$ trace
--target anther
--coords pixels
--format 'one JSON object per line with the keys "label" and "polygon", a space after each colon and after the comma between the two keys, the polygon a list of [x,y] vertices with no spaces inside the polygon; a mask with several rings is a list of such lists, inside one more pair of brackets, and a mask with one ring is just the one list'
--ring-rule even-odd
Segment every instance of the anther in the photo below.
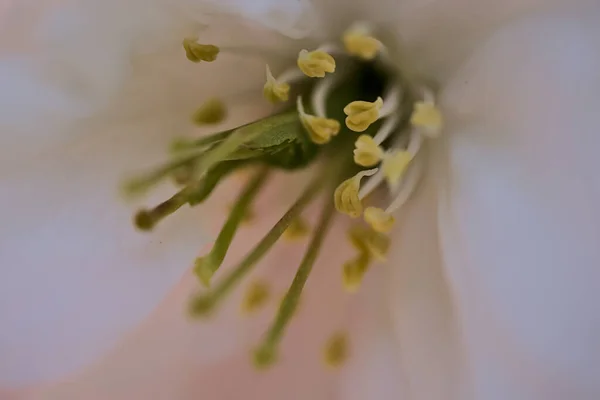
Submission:
{"label": "anther", "polygon": [[289,97],[290,85],[284,81],[280,81],[276,80],[271,71],[269,66],[267,64],[266,69],[266,82],[263,89],[263,94],[266,99],[272,103],[284,102],[288,100]]}
{"label": "anther", "polygon": [[242,313],[249,314],[257,311],[265,305],[271,296],[271,292],[268,285],[266,283],[257,281],[252,283],[248,288],[245,294],[244,298],[242,302],[241,309]]}
{"label": "anther", "polygon": [[310,229],[308,224],[303,218],[299,217],[294,219],[284,233],[283,238],[289,241],[293,241],[304,238],[310,233]]}
{"label": "anther", "polygon": [[382,164],[382,169],[389,186],[392,188],[396,188],[414,156],[409,151],[397,150],[385,155]]}
{"label": "anther", "polygon": [[361,178],[374,175],[377,171],[377,169],[370,169],[372,170],[361,171],[354,176],[342,182],[336,189],[334,193],[334,202],[336,210],[340,212],[348,215],[352,218],[357,218],[363,213],[363,205],[358,195],[359,193]]}
{"label": "anther", "polygon": [[183,40],[183,46],[185,50],[187,58],[191,61],[197,63],[202,61],[209,62],[215,61],[220,51],[219,47],[213,45],[209,45],[201,44],[197,42],[197,38],[187,38]]}
{"label": "anther", "polygon": [[383,99],[379,96],[375,102],[359,101],[354,101],[347,105],[343,110],[347,117],[345,121],[349,129],[356,132],[362,132],[369,128],[369,126],[379,119],[379,112],[383,105]]}
{"label": "anther", "polygon": [[380,262],[386,261],[391,242],[389,237],[386,235],[376,231],[369,227],[359,226],[353,226],[348,233],[348,238],[353,247],[360,253],[365,253],[372,257],[376,260]]}
{"label": "anther", "polygon": [[432,101],[424,101],[414,103],[414,109],[410,119],[411,124],[421,130],[423,134],[429,137],[438,137],[443,126],[443,117],[440,111]]}
{"label": "anther", "polygon": [[337,120],[311,115],[306,113],[303,106],[302,98],[298,96],[297,103],[297,107],[301,122],[308,133],[311,140],[317,144],[325,144],[329,142],[333,136],[335,136],[339,133],[341,126]]}
{"label": "anther", "polygon": [[354,158],[354,162],[359,165],[365,167],[371,167],[376,165],[383,159],[384,153],[383,149],[375,141],[371,136],[364,134],[359,136],[355,143]]}
{"label": "anther", "polygon": [[369,253],[365,252],[360,252],[357,257],[345,263],[343,267],[342,273],[343,280],[342,282],[345,290],[350,293],[354,293],[357,292],[370,265],[371,259]]}
{"label": "anther", "polygon": [[390,214],[386,213],[383,209],[375,207],[367,207],[364,213],[364,219],[376,232],[383,233],[389,233],[393,228],[395,221],[394,217]]}
{"label": "anther", "polygon": [[306,51],[308,50],[301,50],[298,57],[297,64],[301,71],[308,77],[314,77],[323,78],[326,73],[332,73],[335,71],[336,65],[335,59],[329,54],[322,50]]}
{"label": "anther", "polygon": [[349,356],[349,349],[348,338],[346,334],[342,333],[337,333],[330,338],[326,343],[323,350],[323,360],[325,364],[329,367],[334,368],[339,368],[345,363]]}
{"label": "anther", "polygon": [[349,54],[360,58],[367,61],[374,59],[382,48],[382,43],[374,37],[370,35],[369,29],[363,25],[357,23],[356,25],[347,30],[343,35],[342,40],[346,49]]}
{"label": "anther", "polygon": [[214,98],[207,101],[203,104],[200,107],[193,115],[192,118],[193,122],[199,125],[206,125],[217,124],[223,121],[227,114],[227,110],[223,102],[220,99]]}

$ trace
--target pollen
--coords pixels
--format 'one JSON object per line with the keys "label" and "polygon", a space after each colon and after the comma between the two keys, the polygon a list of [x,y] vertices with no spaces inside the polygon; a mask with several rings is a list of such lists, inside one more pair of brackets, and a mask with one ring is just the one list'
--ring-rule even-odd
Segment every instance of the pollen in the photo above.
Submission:
{"label": "pollen", "polygon": [[266,69],[266,82],[263,88],[263,94],[266,99],[272,103],[284,102],[289,99],[290,84],[284,82],[280,82],[276,80],[271,71],[269,66],[267,64]]}
{"label": "pollen", "polygon": [[397,186],[399,182],[413,158],[412,154],[407,151],[396,151],[385,156],[382,165],[382,169],[385,177],[391,187]]}
{"label": "pollen", "polygon": [[433,137],[437,137],[439,134],[443,126],[443,117],[438,107],[437,108],[433,102],[428,101],[424,102],[416,102],[414,105],[414,109],[410,119],[412,125],[423,130],[426,135]]}
{"label": "pollen", "polygon": [[302,104],[302,98],[298,96],[297,106],[301,122],[308,133],[311,140],[316,144],[325,144],[329,142],[333,136],[335,136],[339,133],[341,126],[337,120],[328,118],[311,115],[306,113]]}
{"label": "pollen", "polygon": [[269,286],[263,282],[257,281],[250,284],[244,296],[241,307],[242,314],[250,314],[255,312],[261,309],[267,302],[271,296],[271,292]]}
{"label": "pollen", "polygon": [[361,179],[366,176],[373,176],[377,171],[377,169],[370,169],[372,170],[361,171],[354,176],[342,182],[336,189],[334,193],[334,204],[337,211],[348,215],[352,218],[357,218],[363,213],[363,206],[361,201],[359,198],[359,192]]}
{"label": "pollen", "polygon": [[379,40],[369,35],[365,30],[359,29],[350,29],[343,35],[342,40],[346,49],[349,54],[360,58],[366,61],[374,59],[380,51],[382,44]]}
{"label": "pollen", "polygon": [[367,254],[380,262],[386,261],[391,242],[389,237],[386,235],[376,231],[369,227],[359,226],[353,226],[348,233],[348,238],[353,247],[361,254]]}
{"label": "pollen", "polygon": [[358,165],[365,167],[371,167],[379,163],[383,159],[384,153],[383,149],[379,146],[371,136],[363,134],[359,136],[355,143],[354,158],[354,162]]}
{"label": "pollen", "polygon": [[183,46],[186,53],[186,57],[191,61],[197,63],[203,61],[207,62],[211,62],[215,61],[220,51],[219,47],[212,45],[201,44],[197,42],[197,38],[187,38],[183,40]]}
{"label": "pollen", "polygon": [[383,233],[389,233],[392,229],[394,225],[395,221],[394,217],[383,210],[383,209],[375,207],[367,207],[364,213],[364,219],[376,232]]}
{"label": "pollen", "polygon": [[225,105],[221,100],[216,98],[212,98],[207,101],[199,107],[197,111],[193,114],[192,118],[193,122],[199,125],[206,125],[217,124],[221,122],[226,118],[227,112]]}
{"label": "pollen", "polygon": [[325,364],[329,367],[334,368],[339,368],[345,363],[349,356],[349,347],[348,338],[346,334],[342,333],[336,333],[330,338],[329,338],[324,347],[323,352],[323,360]]}
{"label": "pollen", "polygon": [[323,78],[326,73],[333,73],[336,68],[336,63],[334,58],[326,52],[322,50],[309,51],[305,50],[301,50],[298,57],[297,64],[301,71],[308,77],[314,77]]}
{"label": "pollen", "polygon": [[344,264],[342,272],[342,282],[345,290],[349,293],[354,293],[358,291],[365,275],[370,266],[371,258],[369,253],[361,252],[358,256]]}
{"label": "pollen", "polygon": [[379,112],[383,105],[383,99],[379,96],[375,102],[359,101],[354,101],[348,104],[343,110],[347,117],[345,121],[349,129],[356,132],[363,132],[379,118]]}
{"label": "pollen", "polygon": [[286,230],[283,235],[284,239],[289,241],[293,241],[301,239],[306,237],[310,232],[310,228],[307,222],[301,217],[296,217],[291,223]]}

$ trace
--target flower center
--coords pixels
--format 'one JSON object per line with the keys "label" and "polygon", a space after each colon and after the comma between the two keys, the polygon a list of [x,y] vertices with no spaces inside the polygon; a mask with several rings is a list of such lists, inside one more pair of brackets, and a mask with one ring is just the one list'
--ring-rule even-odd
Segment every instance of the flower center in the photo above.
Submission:
{"label": "flower center", "polygon": [[[341,268],[342,281],[348,292],[356,292],[373,262],[384,262],[390,243],[388,236],[394,225],[393,213],[403,205],[416,185],[420,172],[420,150],[425,139],[438,136],[443,124],[442,116],[435,104],[432,92],[420,82],[408,81],[392,60],[384,43],[376,38],[374,30],[365,24],[356,24],[346,31],[339,42],[328,43],[314,50],[300,49],[296,65],[276,76],[267,65],[263,94],[266,100],[283,105],[278,113],[237,128],[190,140],[179,140],[172,145],[173,158],[171,162],[129,182],[127,189],[130,194],[143,193],[164,178],[173,178],[181,190],[154,208],[139,211],[134,218],[139,230],[150,230],[163,219],[185,205],[195,206],[204,202],[216,186],[232,173],[241,169],[251,169],[253,173],[233,206],[210,252],[195,261],[194,272],[207,290],[192,299],[189,309],[194,316],[207,315],[214,311],[244,279],[280,238],[297,239],[311,236],[295,277],[254,357],[257,367],[268,366],[276,360],[280,341],[298,306],[302,292],[334,217],[340,213],[355,219],[364,216],[364,220],[351,228],[348,237],[356,252]],[[281,170],[288,171],[311,167],[316,173],[299,198],[235,268],[211,286],[212,277],[220,268],[239,228],[251,212],[252,203],[268,181],[272,171]],[[222,49],[187,38],[182,42],[188,59],[194,62],[214,62]],[[225,119],[227,112],[224,103],[212,98],[193,115],[196,124],[213,124]],[[248,314],[268,302],[270,290],[265,283],[253,283],[241,307]],[[347,339],[338,332],[326,347],[323,359],[332,366],[338,366],[347,356]],[[321,197],[324,201],[318,224],[313,231],[301,217],[307,206]],[[291,93],[296,96],[295,106],[289,100]],[[382,196],[369,196],[377,190]]]}

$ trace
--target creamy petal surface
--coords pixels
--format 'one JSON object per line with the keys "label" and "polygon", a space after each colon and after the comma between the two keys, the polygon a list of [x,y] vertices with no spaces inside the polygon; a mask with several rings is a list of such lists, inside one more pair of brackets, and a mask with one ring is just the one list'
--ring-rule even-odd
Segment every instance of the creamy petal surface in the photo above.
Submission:
{"label": "creamy petal surface", "polygon": [[600,85],[598,71],[600,67],[599,8],[594,6],[576,11],[563,11],[530,17],[505,27],[479,48],[444,89],[443,101],[450,117],[446,143],[438,150],[439,172],[446,181],[438,201],[443,262],[462,329],[472,398],[558,399],[567,398],[593,399],[599,396],[598,375],[600,316],[597,305],[600,277],[599,180],[597,175]]}

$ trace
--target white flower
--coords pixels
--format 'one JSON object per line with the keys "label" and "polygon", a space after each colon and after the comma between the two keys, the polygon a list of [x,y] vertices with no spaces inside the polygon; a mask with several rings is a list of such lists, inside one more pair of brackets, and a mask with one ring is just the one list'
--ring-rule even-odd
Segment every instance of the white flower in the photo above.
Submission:
{"label": "white flower", "polygon": [[[258,398],[287,398],[291,392],[309,398],[328,398],[333,391],[341,398],[487,399],[502,398],[598,398],[597,369],[600,316],[597,305],[600,278],[599,179],[596,175],[600,94],[600,10],[597,4],[568,1],[560,8],[546,1],[314,1],[204,1],[84,1],[71,5],[55,5],[46,10],[18,4],[4,12],[0,74],[0,190],[0,327],[0,385],[58,378],[97,358],[154,309],[152,316],[100,364],[81,373],[74,382],[37,391],[41,397],[86,398],[91,394],[105,398],[225,398],[230,393],[255,393]],[[164,147],[175,137],[197,134],[188,119],[201,102],[217,95],[231,105],[231,127],[271,113],[270,103],[257,100],[263,92],[265,60],[275,73],[293,65],[300,49],[326,51],[359,18],[372,27],[373,36],[361,41],[364,25],[352,31],[350,53],[371,63],[388,56],[384,64],[399,69],[405,82],[391,89],[415,85],[415,101],[434,106],[407,138],[391,131],[393,143],[384,145],[381,170],[388,159],[389,173],[350,181],[336,200],[348,214],[358,213],[370,185],[385,179],[393,196],[383,206],[395,221],[387,263],[372,266],[359,293],[350,298],[342,294],[340,271],[353,252],[343,239],[345,216],[332,228],[306,287],[305,297],[282,345],[283,363],[259,378],[250,378],[247,349],[260,342],[276,311],[272,305],[250,323],[236,314],[244,291],[223,298],[213,321],[189,322],[182,310],[199,285],[190,272],[159,308],[155,308],[205,244],[206,227],[218,227],[227,216],[222,200],[240,189],[236,179],[197,211],[183,208],[146,236],[132,231],[129,208],[114,191],[123,176],[158,164]],[[254,226],[243,229],[225,264],[235,264],[290,205],[304,185],[304,176],[277,176],[258,200]],[[278,246],[246,284],[266,279],[277,296],[286,290],[303,255],[303,244]],[[347,109],[348,125],[358,132],[393,119],[396,103],[383,94],[381,103],[374,97]],[[318,361],[323,343],[341,329],[348,334],[349,355],[337,381],[328,384]],[[215,62],[194,64],[186,60],[180,41],[193,37],[223,49]],[[363,277],[365,257],[381,258],[385,235],[359,237],[362,250],[346,270]],[[331,93],[326,83],[316,87],[313,130],[332,129],[318,100]],[[337,58],[335,67],[320,53],[315,53],[329,83],[344,73]],[[163,187],[144,203],[163,200],[173,189]],[[330,147],[347,132],[326,132]],[[351,161],[357,132],[346,151]],[[258,48],[266,60],[245,53]],[[376,220],[389,222],[378,209]],[[339,360],[344,347],[334,345]]]}

